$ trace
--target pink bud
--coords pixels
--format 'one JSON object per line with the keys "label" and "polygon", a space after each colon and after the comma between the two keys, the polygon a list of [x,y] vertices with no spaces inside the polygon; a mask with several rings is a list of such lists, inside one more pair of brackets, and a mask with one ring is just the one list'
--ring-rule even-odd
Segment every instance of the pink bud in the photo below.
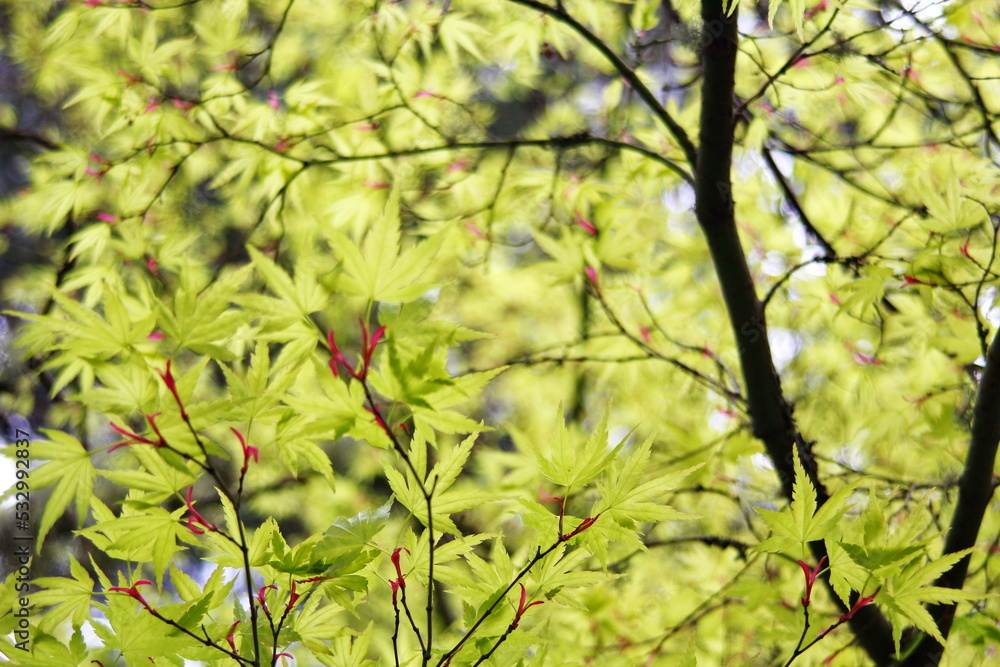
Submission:
{"label": "pink bud", "polygon": [[364,406],[365,410],[373,415],[373,421],[386,433],[392,438],[392,433],[377,407],[374,409],[368,406]]}
{"label": "pink bud", "polygon": [[393,550],[391,557],[391,561],[393,564],[396,571],[398,583],[400,587],[405,587],[405,583],[404,576],[401,570],[400,558],[401,552],[405,551],[410,555],[410,551],[404,547],[399,547]]}
{"label": "pink bud", "polygon": [[904,288],[913,285],[923,285],[935,287],[939,285],[934,282],[924,281],[909,275],[903,275],[904,284]]}
{"label": "pink bud", "polygon": [[277,587],[272,584],[261,587],[258,591],[257,595],[255,596],[262,609],[266,612],[268,612],[268,609],[265,596],[268,589],[272,589],[277,590]]}
{"label": "pink bud", "polygon": [[584,218],[577,212],[575,215],[576,220],[576,224],[589,234],[594,237],[598,236],[598,230],[594,224]]}
{"label": "pink bud", "polygon": [[161,447],[166,444],[162,439],[158,442],[129,431],[110,422],[110,428],[128,439],[109,448],[109,452],[113,451],[120,448],[135,444],[147,444],[156,447]]}
{"label": "pink bud", "polygon": [[175,379],[172,374],[172,360],[167,360],[166,369],[162,372],[158,372],[170,392],[173,396],[180,410],[181,417],[187,422],[188,416],[186,412],[181,398],[178,392]]}
{"label": "pink bud", "polygon": [[597,271],[592,267],[588,265],[585,268],[585,273],[588,281],[592,284],[595,289],[599,289],[598,278]]}
{"label": "pink bud", "polygon": [[823,1],[808,10],[804,14],[804,18],[807,19],[811,18],[829,6],[827,0],[823,0]]}
{"label": "pink bud", "polygon": [[527,600],[527,595],[526,590],[523,584],[519,584],[521,591],[518,609],[516,610],[515,617],[511,625],[512,630],[518,626],[520,621],[527,610],[534,606],[543,604],[545,602],[540,600],[526,604]]}
{"label": "pink bud", "polygon": [[125,593],[142,604],[148,611],[155,614],[155,612],[139,592],[137,587],[144,585],[152,585],[152,582],[145,580],[139,580],[130,587],[126,588],[122,587],[112,587],[107,590],[114,592],[120,592]]}
{"label": "pink bud", "polygon": [[566,541],[586,530],[594,524],[601,514],[599,514],[593,517],[589,517],[583,520],[576,529],[569,533],[560,535],[560,540]]}
{"label": "pink bud", "polygon": [[393,606],[397,604],[398,591],[400,587],[400,580],[394,580],[389,581],[390,586],[392,591],[392,600]]}
{"label": "pink bud", "polygon": [[293,579],[291,586],[288,602],[286,606],[286,611],[290,611],[294,606],[300,596],[296,591],[296,583]]}
{"label": "pink bud", "polygon": [[858,598],[847,613],[842,615],[839,619],[840,622],[844,622],[852,618],[860,609],[874,601],[875,598],[881,589],[880,587],[870,596]]}
{"label": "pink bud", "polygon": [[545,503],[553,502],[558,503],[561,507],[563,503],[563,498],[554,495],[549,493],[543,489],[539,487],[538,492],[540,502]]}
{"label": "pink bud", "polygon": [[199,525],[211,532],[216,532],[218,529],[216,525],[209,522],[193,507],[193,487],[189,487],[186,493],[185,502],[189,513],[187,527],[196,534],[203,534],[205,531],[198,527]]}
{"label": "pink bud", "polygon": [[363,319],[359,320],[362,331],[362,363],[360,371],[355,375],[359,379],[363,379],[367,377],[372,357],[378,343],[384,335],[386,327],[383,325],[377,329],[369,341],[369,333],[366,325]]}
{"label": "pink bud", "polygon": [[348,373],[353,376],[353,370],[348,363],[343,355],[338,348],[336,344],[334,330],[329,330],[327,338],[328,346],[331,352],[333,358],[330,360],[329,365],[335,378],[339,376],[338,366],[343,366]]}
{"label": "pink bud", "polygon": [[118,218],[114,215],[109,213],[105,213],[101,212],[96,214],[96,219],[107,222],[117,222]]}
{"label": "pink bud", "polygon": [[226,640],[230,647],[232,651],[236,652],[235,641],[235,628],[242,622],[238,620],[231,624],[229,629],[229,633],[227,635]]}
{"label": "pink bud", "polygon": [[876,355],[870,355],[857,350],[853,351],[853,356],[857,364],[864,365],[879,366],[884,364],[884,362],[876,357]]}
{"label": "pink bud", "polygon": [[119,68],[116,73],[128,80],[126,87],[127,88],[142,82],[143,80],[141,77],[130,73],[124,70]]}
{"label": "pink bud", "polygon": [[248,445],[243,435],[235,428],[231,427],[231,431],[235,434],[239,441],[243,455],[243,463],[241,469],[241,475],[243,475],[247,472],[251,458],[255,462],[259,462],[259,451],[257,447],[251,446]]}
{"label": "pink bud", "polygon": [[272,89],[268,93],[268,103],[270,107],[274,110],[278,110],[280,106],[279,97],[277,91]]}
{"label": "pink bud", "polygon": [[808,607],[811,601],[811,594],[814,584],[828,557],[824,556],[814,568],[809,568],[807,564],[803,561],[797,561],[801,568],[804,574],[806,582],[806,588],[805,595],[801,600],[804,607]]}

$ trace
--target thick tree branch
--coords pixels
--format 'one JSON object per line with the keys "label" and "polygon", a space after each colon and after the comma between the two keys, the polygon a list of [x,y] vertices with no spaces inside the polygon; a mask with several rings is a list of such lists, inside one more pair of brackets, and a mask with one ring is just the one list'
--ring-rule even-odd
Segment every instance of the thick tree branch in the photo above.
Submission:
{"label": "thick tree branch", "polygon": [[[993,474],[1000,437],[1000,331],[997,331],[988,350],[974,407],[970,443],[964,469],[958,484],[958,498],[944,548],[945,555],[975,546],[985,512],[994,492]],[[908,657],[901,663],[901,667],[933,667],[938,664],[945,650],[933,637],[921,636],[913,650],[908,652]],[[947,588],[962,589],[972,557],[966,556],[951,569],[940,576],[934,585]],[[956,604],[930,606],[929,611],[946,639],[954,619]]]}
{"label": "thick tree branch", "polygon": [[[730,16],[725,13],[722,0],[702,0],[702,19],[707,31],[702,51],[703,78],[700,123],[700,142],[695,177],[697,219],[706,237],[737,343],[754,435],[762,440],[779,476],[785,495],[791,498],[794,475],[794,447],[799,444],[804,466],[816,489],[820,505],[827,500],[828,495],[818,476],[815,461],[810,454],[808,443],[797,431],[790,406],[784,398],[769,344],[763,306],[758,297],[737,230],[731,191],[731,173],[735,116],[734,84],[738,39],[736,9]],[[877,665],[888,665],[892,659],[893,645],[890,625],[876,608],[869,606],[859,611],[849,622],[859,643]],[[826,553],[822,542],[814,542],[811,549],[818,561]]]}
{"label": "thick tree branch", "polygon": [[730,174],[733,148],[733,93],[737,39],[735,16],[727,17],[723,12],[721,0],[703,0],[704,25],[723,24],[721,35],[707,43],[703,50],[704,81],[702,95],[700,146],[696,172],[696,217],[706,236],[735,335],[745,381],[754,434],[763,440],[773,458],[785,490],[790,494],[793,474],[792,450],[796,434],[789,407],[782,397],[779,381],[772,360],[762,306],[757,295],[737,230],[732,199]]}

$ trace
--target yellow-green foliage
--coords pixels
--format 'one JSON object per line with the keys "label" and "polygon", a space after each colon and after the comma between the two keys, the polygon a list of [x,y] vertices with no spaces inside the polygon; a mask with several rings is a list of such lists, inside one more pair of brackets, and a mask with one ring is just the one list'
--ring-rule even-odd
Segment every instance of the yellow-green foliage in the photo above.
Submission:
{"label": "yellow-green foliage", "polygon": [[[891,2],[738,2],[737,115],[733,184],[719,183],[718,197],[731,197],[749,268],[765,307],[777,369],[806,447],[789,500],[751,427],[738,349],[691,195],[694,172],[681,133],[699,146],[700,51],[722,28],[700,22],[700,2],[573,0],[107,0],[56,2],[4,0],[2,50],[23,79],[18,90],[59,115],[53,126],[19,126],[18,104],[3,107],[2,126],[35,135],[25,187],[0,206],[0,220],[49,252],[51,263],[24,266],[0,287],[20,344],[54,401],[32,451],[30,482],[35,552],[62,555],[33,581],[29,644],[17,644],[17,618],[0,614],[0,652],[13,664],[204,665],[675,665],[868,664],[841,615],[864,596],[893,624],[891,652],[903,650],[907,627],[943,639],[924,604],[961,601],[943,665],[987,664],[997,650],[997,511],[986,513],[964,593],[934,585],[966,552],[942,556],[987,346],[996,327],[1000,20],[992,0],[943,0],[911,16]],[[804,593],[817,541],[826,544],[829,586]],[[32,412],[31,382],[1,395],[5,412]],[[16,571],[0,591],[2,609],[19,608]],[[815,464],[832,497],[822,505],[804,467]]]}

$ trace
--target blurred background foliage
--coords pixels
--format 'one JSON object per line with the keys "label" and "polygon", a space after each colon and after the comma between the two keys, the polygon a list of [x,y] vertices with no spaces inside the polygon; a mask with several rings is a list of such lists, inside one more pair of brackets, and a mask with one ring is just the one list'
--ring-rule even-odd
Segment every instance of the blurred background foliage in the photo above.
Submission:
{"label": "blurred background foliage", "polygon": [[[654,438],[652,469],[704,464],[668,502],[697,518],[647,527],[648,552],[615,554],[630,576],[578,594],[564,622],[586,637],[591,659],[677,656],[692,647],[709,664],[771,664],[795,642],[801,581],[795,564],[746,554],[767,533],[753,509],[782,507],[778,480],[749,428],[736,349],[706,246],[694,218],[686,155],[608,59],[566,24],[525,3],[220,0],[108,2],[3,2],[0,6],[0,225],[0,290],[6,314],[0,408],[8,427],[66,429],[92,452],[117,441],[107,422],[136,424],[164,398],[153,371],[172,358],[197,402],[219,401],[219,427],[252,420],[265,462],[247,480],[248,523],[275,517],[288,541],[325,530],[334,520],[379,505],[390,495],[377,450],[365,443],[356,418],[340,425],[317,396],[324,331],[335,329],[342,349],[359,349],[357,319],[384,325],[427,380],[490,377],[451,405],[466,420],[439,430],[442,446],[453,446],[472,423],[486,424],[464,479],[498,498],[453,516],[463,533],[501,533],[513,553],[523,526],[508,499],[530,495],[545,484],[523,443],[548,440],[558,412],[582,438],[609,414],[610,440]],[[854,481],[890,502],[889,526],[915,512],[926,516],[925,538],[945,530],[969,439],[972,401],[998,314],[995,263],[1000,187],[996,170],[1000,19],[995,2],[847,2],[774,6],[740,3],[736,158],[732,196],[750,268],[766,304],[771,341],[788,400],[831,488]],[[622,58],[691,136],[697,136],[701,44],[713,37],[693,2],[573,0],[565,9]],[[951,664],[995,652],[997,606],[991,601],[964,607]],[[993,511],[983,525],[968,587],[992,593],[1000,528]],[[62,548],[84,556],[88,545],[70,533],[85,518],[68,513],[52,530],[41,571],[65,571]],[[270,368],[261,385],[279,404],[245,408],[237,389],[262,341]],[[398,193],[400,260],[377,249],[376,220]],[[399,397],[398,421],[412,425],[415,390],[381,379],[380,394]],[[334,465],[335,493],[297,445],[303,439],[321,450]],[[121,488],[99,479],[94,493],[109,504],[121,500]],[[441,603],[442,624],[451,625],[464,611]],[[860,651],[848,647],[835,664],[861,664]],[[131,465],[115,455],[94,454],[108,468]],[[270,265],[293,277],[289,287],[267,272]],[[845,630],[822,656],[849,645]],[[27,315],[55,318],[26,329]]]}

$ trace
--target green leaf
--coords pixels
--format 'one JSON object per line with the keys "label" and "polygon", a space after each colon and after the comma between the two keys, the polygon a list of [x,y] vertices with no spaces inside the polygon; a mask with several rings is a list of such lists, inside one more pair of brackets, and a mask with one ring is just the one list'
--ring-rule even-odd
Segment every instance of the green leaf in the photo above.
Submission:
{"label": "green leaf", "polygon": [[[37,460],[49,460],[30,475],[32,489],[39,489],[54,485],[39,522],[36,547],[40,552],[46,536],[55,522],[75,499],[77,522],[82,524],[87,514],[87,509],[93,495],[93,488],[97,473],[89,454],[77,439],[70,435],[59,431],[42,429],[49,440],[32,443],[32,455]],[[13,487],[6,496],[13,492]]]}
{"label": "green leaf", "polygon": [[373,540],[385,527],[389,520],[392,502],[388,501],[376,510],[366,510],[348,519],[339,516],[313,548],[312,557],[315,561],[322,564],[324,572],[330,574],[353,572],[374,559],[376,551],[365,551],[375,548]]}
{"label": "green leaf", "polygon": [[700,468],[701,465],[666,473],[644,482],[654,436],[650,436],[637,448],[627,456],[619,456],[597,485],[600,498],[591,512],[592,516],[600,515],[601,519],[583,534],[583,541],[593,548],[603,564],[607,563],[607,544],[611,541],[625,542],[633,549],[646,549],[637,535],[637,522],[658,522],[676,519],[692,519],[693,517],[655,500],[674,489],[678,483]]}
{"label": "green leaf", "polygon": [[480,433],[476,432],[469,435],[459,445],[452,448],[443,456],[428,475],[427,482],[434,490],[435,494],[440,494],[450,489],[462,471]]}
{"label": "green leaf", "polygon": [[876,597],[875,602],[884,606],[890,619],[893,623],[893,633],[896,652],[899,653],[902,629],[908,622],[933,637],[943,646],[945,640],[925,605],[930,604],[950,604],[958,602],[979,599],[982,595],[977,593],[928,585],[975,549],[972,548],[949,554],[925,564],[914,561],[895,576],[890,578]]}
{"label": "green leaf", "polygon": [[321,605],[321,597],[313,596],[307,601],[299,614],[294,618],[293,629],[302,643],[313,652],[319,654],[330,654],[329,642],[345,633],[343,611],[338,605],[330,604]]}
{"label": "green leaf", "polygon": [[[432,496],[431,508],[433,513],[433,527],[435,531],[461,535],[460,531],[451,519],[450,515],[490,502],[503,499],[505,495],[477,490],[473,485],[460,485],[442,493],[434,492]],[[398,501],[405,507],[425,526],[429,524],[427,502],[420,485],[408,470],[404,473],[398,471],[387,462],[383,462],[383,468],[387,479]],[[433,487],[425,485],[428,491]]]}
{"label": "green leaf", "polygon": [[338,289],[347,293],[365,297],[371,302],[406,303],[415,300],[434,286],[434,282],[420,282],[445,239],[441,232],[401,253],[399,190],[394,189],[383,212],[366,236],[362,249],[344,235],[338,237],[337,249],[344,263],[344,274]]}
{"label": "green leaf", "polygon": [[841,544],[828,538],[825,542],[827,548],[830,583],[835,593],[845,605],[849,607],[851,603],[851,591],[862,591],[868,582],[869,575],[865,568],[854,561]]}
{"label": "green leaf", "polygon": [[816,490],[805,471],[796,449],[794,464],[793,499],[787,508],[780,512],[759,508],[754,508],[771,531],[771,535],[755,547],[759,551],[778,553],[785,553],[798,560],[806,560],[809,556],[808,543],[826,539],[836,532],[838,523],[850,506],[847,501],[858,485],[858,481],[839,489],[817,512],[817,501]]}
{"label": "green leaf", "polygon": [[885,293],[885,282],[894,275],[894,271],[889,267],[874,265],[869,265],[861,268],[861,277],[854,281],[845,285],[841,289],[851,293],[849,297],[842,301],[839,312],[854,312],[855,307],[861,307],[857,310],[859,317],[865,317],[875,304],[881,300]]}
{"label": "green leaf", "polygon": [[333,639],[330,643],[331,655],[320,654],[315,657],[326,667],[375,667],[377,663],[367,658],[373,632],[374,622],[368,624],[364,631],[355,636],[346,634]]}
{"label": "green leaf", "polygon": [[102,534],[110,540],[107,549],[127,555],[128,559],[142,562],[152,561],[158,585],[162,583],[163,576],[177,552],[184,549],[177,544],[178,539],[188,542],[192,541],[192,534],[181,520],[188,508],[182,507],[170,513],[158,507],[153,507],[140,514],[118,517],[103,521],[78,532],[84,535]]}
{"label": "green leaf", "polygon": [[606,412],[601,423],[582,444],[579,438],[562,419],[562,409],[560,405],[557,415],[557,422],[547,443],[543,443],[521,435],[519,441],[534,457],[543,475],[552,482],[570,489],[582,487],[595,479],[610,466],[620,450],[624,447],[630,435],[631,431],[613,447],[608,444],[608,412]]}
{"label": "green leaf", "polygon": [[278,298],[275,307],[280,307],[280,304],[292,305],[296,314],[300,317],[305,317],[323,308],[326,301],[321,288],[315,276],[310,274],[306,266],[301,264],[296,267],[294,282],[286,272],[258,250],[250,247],[248,251],[253,261],[255,269],[262,275],[268,287]]}
{"label": "green leaf", "polygon": [[32,603],[41,607],[55,607],[44,615],[39,624],[39,629],[44,632],[53,632],[65,619],[70,619],[74,629],[80,628],[90,615],[90,602],[94,587],[94,581],[71,553],[69,556],[71,577],[45,577],[34,580],[34,584],[42,589],[33,593],[31,597]]}

